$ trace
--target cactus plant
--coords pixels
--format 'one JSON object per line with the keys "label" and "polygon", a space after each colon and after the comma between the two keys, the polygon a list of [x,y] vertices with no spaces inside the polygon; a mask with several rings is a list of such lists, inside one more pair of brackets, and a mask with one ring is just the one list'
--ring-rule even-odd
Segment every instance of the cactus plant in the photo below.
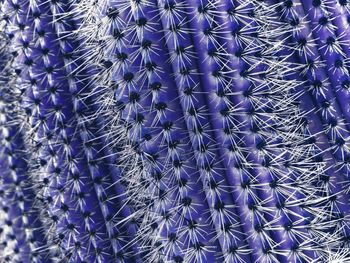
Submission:
{"label": "cactus plant", "polygon": [[349,5],[346,1],[306,0],[78,0],[61,1],[23,0],[3,0],[0,4],[3,30],[0,30],[0,124],[2,129],[0,159],[0,245],[5,252],[1,260],[13,262],[327,262],[334,260],[345,262],[349,257],[349,150],[350,116],[347,103],[349,84],[348,60],[349,52]]}

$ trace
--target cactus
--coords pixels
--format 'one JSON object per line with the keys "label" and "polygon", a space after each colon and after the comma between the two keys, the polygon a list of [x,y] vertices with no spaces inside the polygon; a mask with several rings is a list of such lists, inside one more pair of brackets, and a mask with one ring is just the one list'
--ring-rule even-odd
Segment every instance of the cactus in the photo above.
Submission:
{"label": "cactus", "polygon": [[266,0],[71,0],[67,1],[3,0],[0,4],[3,29],[0,33],[0,146],[0,246],[4,252],[0,260],[12,262],[313,262],[346,261],[349,257],[349,150],[350,116],[347,99],[349,95],[348,47],[350,6],[346,1]]}

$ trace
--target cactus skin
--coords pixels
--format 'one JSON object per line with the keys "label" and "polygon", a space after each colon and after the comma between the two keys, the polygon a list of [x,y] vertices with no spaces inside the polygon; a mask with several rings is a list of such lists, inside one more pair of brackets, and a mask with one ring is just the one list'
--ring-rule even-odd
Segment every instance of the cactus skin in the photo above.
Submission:
{"label": "cactus skin", "polygon": [[[5,0],[0,2],[6,33],[11,40],[1,50],[17,75],[10,84],[18,94],[11,89],[7,80],[0,79],[1,116],[0,203],[5,213],[0,213],[0,239],[6,251],[4,260],[15,262],[322,262],[338,259],[346,262],[348,256],[349,219],[348,148],[349,128],[347,59],[349,51],[347,18],[350,9],[346,1],[332,1],[189,0],[83,0],[75,1]],[[12,72],[7,65],[1,74]],[[12,58],[4,52],[15,51]],[[24,194],[24,202],[15,203]],[[18,186],[16,178],[24,182]]]}

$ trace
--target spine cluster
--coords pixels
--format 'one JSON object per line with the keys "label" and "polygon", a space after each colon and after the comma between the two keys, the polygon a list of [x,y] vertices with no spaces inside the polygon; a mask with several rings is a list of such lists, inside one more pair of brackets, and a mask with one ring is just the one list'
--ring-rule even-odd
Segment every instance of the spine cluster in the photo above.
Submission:
{"label": "spine cluster", "polygon": [[0,248],[0,262],[160,262],[191,263],[220,262],[235,263],[258,262],[347,262],[349,258],[349,152],[350,125],[349,100],[350,6],[347,1],[309,0],[73,0],[66,1],[17,0],[2,0],[0,4],[0,88]]}

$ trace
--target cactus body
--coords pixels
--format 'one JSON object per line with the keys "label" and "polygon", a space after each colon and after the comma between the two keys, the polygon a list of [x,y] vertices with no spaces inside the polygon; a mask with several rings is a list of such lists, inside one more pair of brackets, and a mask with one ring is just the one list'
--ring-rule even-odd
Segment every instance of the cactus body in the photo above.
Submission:
{"label": "cactus body", "polygon": [[2,0],[0,4],[4,30],[0,30],[0,123],[1,127],[0,174],[0,246],[6,252],[1,260],[15,262],[328,262],[334,259],[345,263],[349,257],[349,152],[348,147],[350,130],[348,61],[350,53],[348,20],[350,9],[347,1],[213,0],[85,0],[53,1]]}

